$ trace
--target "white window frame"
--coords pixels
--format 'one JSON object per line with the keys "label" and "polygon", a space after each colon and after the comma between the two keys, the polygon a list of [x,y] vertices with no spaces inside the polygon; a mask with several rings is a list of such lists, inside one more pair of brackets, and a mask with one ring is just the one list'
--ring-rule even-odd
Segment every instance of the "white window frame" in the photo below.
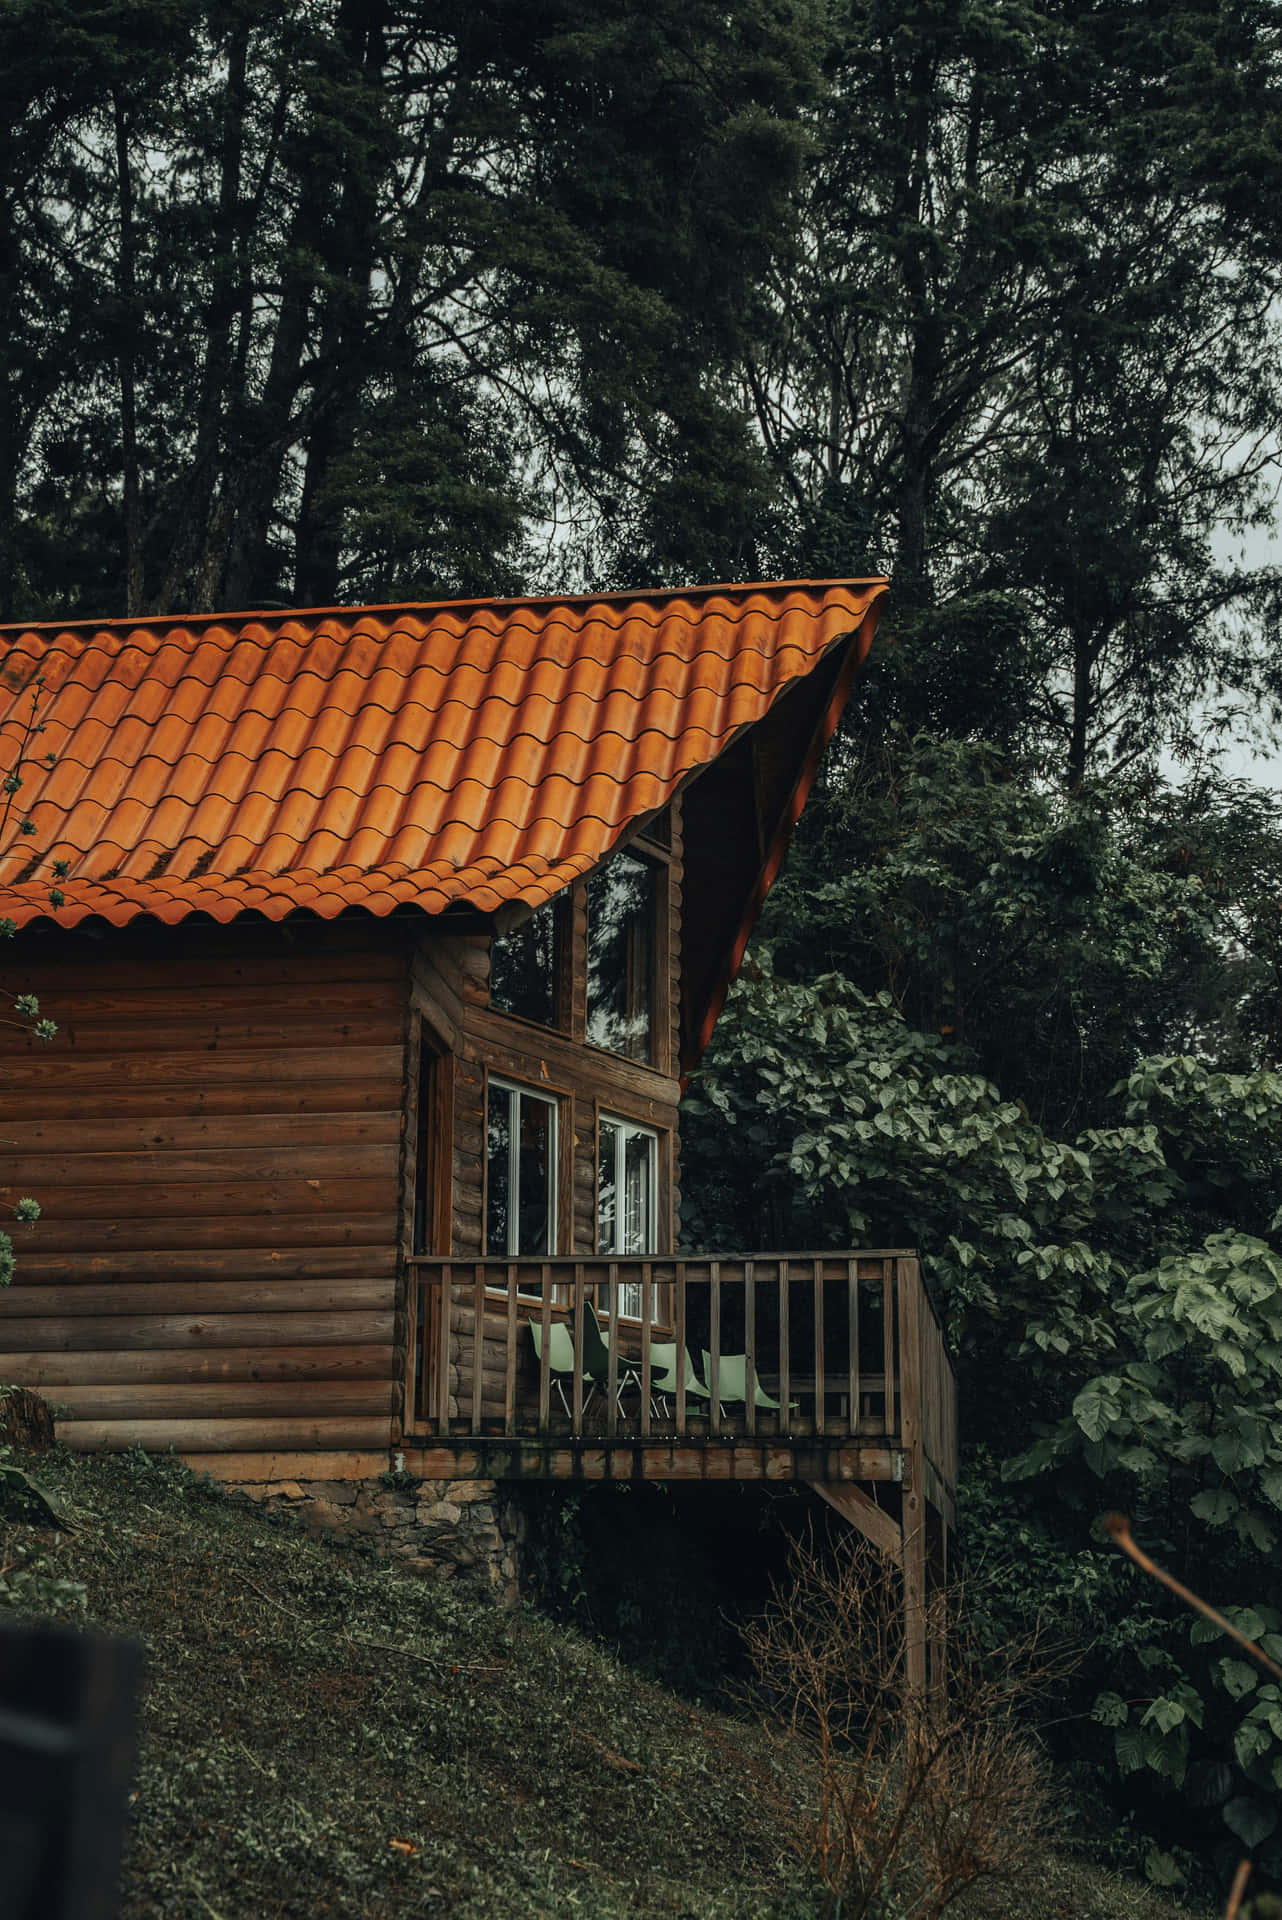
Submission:
{"label": "white window frame", "polygon": [[[502,1076],[487,1074],[485,1115],[486,1133],[486,1198],[485,1225],[487,1254],[510,1259],[556,1259],[558,1249],[559,1125],[559,1101],[556,1096]],[[543,1255],[520,1255],[512,1244],[519,1232],[520,1163],[520,1101],[523,1097],[531,1099],[550,1109],[547,1254]],[[490,1093],[497,1089],[509,1095],[508,1148],[508,1186],[507,1249],[491,1250],[488,1245],[489,1181],[490,1150],[488,1137]]]}
{"label": "white window frame", "polygon": [[[657,1129],[602,1110],[597,1116],[597,1234],[599,1255],[604,1258],[641,1259],[658,1256],[659,1184],[661,1138]],[[602,1161],[602,1130],[606,1125],[616,1129],[614,1153],[615,1230],[617,1239],[623,1208],[627,1144],[630,1139],[641,1138],[649,1141],[651,1172],[646,1247],[637,1251],[618,1248],[608,1251],[601,1247],[601,1223],[600,1196]],[[642,1319],[641,1283],[624,1281],[619,1288],[618,1318],[639,1323]],[[653,1282],[651,1290],[650,1324],[661,1323],[661,1287]],[[608,1300],[602,1303],[608,1309]]]}

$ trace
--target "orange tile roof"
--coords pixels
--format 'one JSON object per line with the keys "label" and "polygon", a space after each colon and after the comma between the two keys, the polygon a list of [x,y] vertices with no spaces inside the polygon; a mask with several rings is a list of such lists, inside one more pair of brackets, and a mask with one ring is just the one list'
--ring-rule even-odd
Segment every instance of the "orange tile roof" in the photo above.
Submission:
{"label": "orange tile roof", "polygon": [[[25,628],[0,631],[0,739],[11,767],[39,674],[41,733],[0,839],[0,912],[20,925],[44,915],[70,926],[94,914],[117,926],[146,914],[170,924],[198,911],[224,922],[252,909],[275,921],[301,908],[329,919],[352,905],[383,915],[408,902],[432,914],[461,903],[489,913],[514,900],[536,906],[597,863],[636,819],[665,804],[686,776],[712,760],[845,636],[857,631],[866,650],[887,583],[866,581],[707,588],[633,595],[236,615]],[[68,862],[67,877],[51,882],[52,862]],[[66,896],[56,911],[48,901],[52,883]],[[34,821],[35,835],[18,834],[23,815]]]}

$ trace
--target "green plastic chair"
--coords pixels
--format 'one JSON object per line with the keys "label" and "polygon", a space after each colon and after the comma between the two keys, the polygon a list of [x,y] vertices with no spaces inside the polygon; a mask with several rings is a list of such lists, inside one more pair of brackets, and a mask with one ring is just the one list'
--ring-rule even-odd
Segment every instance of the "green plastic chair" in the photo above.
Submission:
{"label": "green plastic chair", "polygon": [[[582,1404],[585,1412],[599,1386],[604,1391],[608,1385],[609,1352],[593,1303],[585,1300],[582,1348],[582,1371],[586,1390]],[[569,1322],[557,1318],[549,1326],[549,1375],[566,1414],[572,1417],[572,1407],[566,1393],[566,1382],[574,1383],[574,1334]],[[616,1406],[620,1402],[624,1389],[640,1382],[639,1364],[620,1353],[616,1360]],[[536,1360],[542,1366],[542,1322],[532,1317],[528,1323]]]}
{"label": "green plastic chair", "polygon": [[[719,1400],[722,1412],[726,1405],[748,1403],[747,1370],[748,1364],[746,1354],[731,1355],[721,1354],[719,1362],[718,1385]],[[754,1366],[752,1373],[753,1403],[757,1410],[779,1411],[781,1403],[767,1394],[761,1385]],[[703,1349],[704,1376],[711,1379],[711,1353]]]}
{"label": "green plastic chair", "polygon": [[[548,1328],[548,1366],[551,1383],[556,1391],[567,1416],[572,1416],[571,1404],[566,1397],[564,1382],[568,1379],[572,1384],[574,1372],[574,1342],[570,1326],[564,1320],[553,1320]],[[532,1317],[528,1322],[536,1363],[542,1368],[543,1328],[540,1320]],[[585,1409],[595,1390],[595,1381],[591,1381],[583,1404]],[[588,1376],[585,1340],[585,1381]]]}
{"label": "green plastic chair", "polygon": [[[651,1341],[649,1350],[651,1363],[651,1413],[657,1416],[667,1417],[667,1399],[676,1395],[678,1382],[677,1365],[678,1348],[675,1342],[670,1343]],[[689,1351],[683,1347],[680,1351],[684,1354],[684,1385],[686,1398],[710,1402],[709,1390],[698,1378]]]}

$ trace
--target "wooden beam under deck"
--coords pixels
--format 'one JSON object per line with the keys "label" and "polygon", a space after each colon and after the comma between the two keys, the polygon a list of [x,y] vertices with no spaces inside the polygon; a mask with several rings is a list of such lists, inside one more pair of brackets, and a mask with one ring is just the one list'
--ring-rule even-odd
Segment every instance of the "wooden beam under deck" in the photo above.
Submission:
{"label": "wooden beam under deck", "polygon": [[572,1481],[803,1482],[899,1481],[902,1474],[902,1455],[898,1449],[808,1438],[782,1445],[777,1437],[687,1437],[665,1442],[618,1439],[603,1444],[600,1436],[576,1440],[569,1437],[464,1437],[450,1443],[437,1437],[418,1447],[408,1438],[403,1444],[405,1469],[422,1479],[502,1479]]}

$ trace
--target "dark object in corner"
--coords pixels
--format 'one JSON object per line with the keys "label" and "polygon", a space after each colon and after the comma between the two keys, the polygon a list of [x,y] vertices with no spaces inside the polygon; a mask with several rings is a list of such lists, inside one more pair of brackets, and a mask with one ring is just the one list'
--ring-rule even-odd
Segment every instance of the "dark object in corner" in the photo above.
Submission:
{"label": "dark object in corner", "polygon": [[2,1625],[0,1631],[0,1908],[4,1920],[111,1920],[117,1909],[119,1867],[135,1749],[142,1657],[141,1644],[121,1637],[49,1626]]}
{"label": "dark object in corner", "polygon": [[35,1453],[47,1452],[54,1444],[55,1435],[54,1420],[47,1403],[31,1389],[11,1387],[0,1392],[0,1444],[15,1444]]}

